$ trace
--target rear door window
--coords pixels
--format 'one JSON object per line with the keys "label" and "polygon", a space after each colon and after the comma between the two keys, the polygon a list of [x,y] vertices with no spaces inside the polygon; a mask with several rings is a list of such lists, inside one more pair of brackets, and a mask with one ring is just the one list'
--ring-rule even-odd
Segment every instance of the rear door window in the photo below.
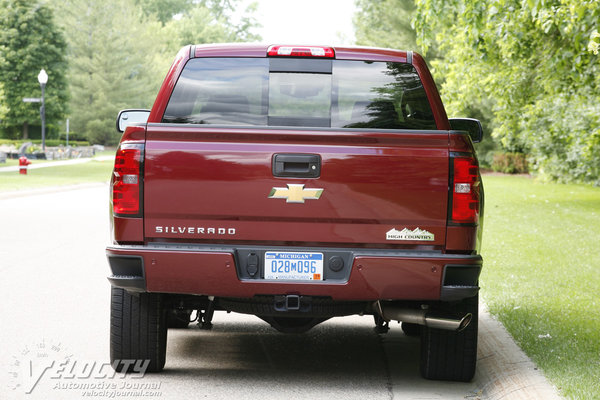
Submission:
{"label": "rear door window", "polygon": [[163,122],[172,123],[234,125],[267,125],[268,59],[260,58],[200,58],[190,60],[186,65],[174,89],[163,118]]}
{"label": "rear door window", "polygon": [[417,73],[411,65],[402,63],[286,58],[197,58],[189,61],[176,85],[163,117],[163,122],[172,123],[232,125],[269,126],[288,126],[381,129],[436,129],[432,112],[424,89]]}

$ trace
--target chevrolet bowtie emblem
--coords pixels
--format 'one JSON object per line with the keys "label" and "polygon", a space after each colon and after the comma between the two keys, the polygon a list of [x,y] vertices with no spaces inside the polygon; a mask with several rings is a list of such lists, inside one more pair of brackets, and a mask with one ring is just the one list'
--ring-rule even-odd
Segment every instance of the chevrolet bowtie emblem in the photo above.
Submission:
{"label": "chevrolet bowtie emblem", "polygon": [[324,189],[309,188],[305,189],[303,184],[287,184],[287,188],[276,187],[272,188],[268,198],[281,199],[286,199],[286,203],[304,203],[306,199],[319,199]]}

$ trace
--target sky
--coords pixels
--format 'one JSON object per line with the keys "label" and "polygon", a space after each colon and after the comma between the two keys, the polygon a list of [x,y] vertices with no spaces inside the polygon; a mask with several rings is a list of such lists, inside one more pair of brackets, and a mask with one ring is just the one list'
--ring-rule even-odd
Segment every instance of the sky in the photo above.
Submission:
{"label": "sky", "polygon": [[[353,18],[355,10],[354,0],[255,0],[259,6],[255,15],[262,27],[256,30],[263,38],[262,43],[279,44],[326,45],[348,45],[353,44],[354,40]],[[253,0],[244,0],[243,4],[249,4]],[[241,10],[246,8],[242,5]]]}

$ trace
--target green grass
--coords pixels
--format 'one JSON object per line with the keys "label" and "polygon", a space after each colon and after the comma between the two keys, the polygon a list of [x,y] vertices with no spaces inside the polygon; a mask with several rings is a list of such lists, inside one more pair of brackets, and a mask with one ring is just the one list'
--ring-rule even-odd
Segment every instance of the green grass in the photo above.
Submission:
{"label": "green grass", "polygon": [[486,199],[483,244],[484,267],[481,278],[482,294],[492,314],[496,315],[527,354],[531,357],[563,395],[569,398],[600,399],[600,188],[578,185],[543,184],[526,177],[485,175],[483,179]]}
{"label": "green grass", "polygon": [[[14,166],[18,166],[19,164],[19,160],[17,159],[7,159],[5,163],[0,163],[0,168],[5,167]],[[33,163],[49,163],[59,161],[65,161],[63,160],[57,160],[59,159],[53,160],[41,160],[31,159],[29,160]]]}
{"label": "green grass", "polygon": [[18,160],[12,159],[7,159],[5,163],[0,163],[0,168],[2,167],[13,166],[18,165]]}
{"label": "green grass", "polygon": [[104,161],[93,160],[87,163],[36,169],[29,169],[27,175],[21,175],[17,172],[0,172],[0,192],[24,190],[50,186],[59,186],[95,182],[107,182],[110,178],[114,162],[112,160]]}
{"label": "green grass", "polygon": [[[105,156],[114,156],[116,152],[116,149],[112,148],[99,152],[96,152],[94,157]],[[0,163],[0,168],[5,167],[11,166],[15,166],[19,165],[19,160],[17,159],[9,159],[7,158],[5,163]],[[63,160],[56,159],[54,160],[29,160],[33,163],[44,163],[48,162],[65,161]]]}

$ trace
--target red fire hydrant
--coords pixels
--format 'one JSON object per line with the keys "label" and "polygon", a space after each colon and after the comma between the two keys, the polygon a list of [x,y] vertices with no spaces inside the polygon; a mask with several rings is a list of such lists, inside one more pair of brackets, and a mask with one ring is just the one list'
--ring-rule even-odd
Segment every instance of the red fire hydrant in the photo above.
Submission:
{"label": "red fire hydrant", "polygon": [[23,156],[19,158],[19,173],[22,174],[27,174],[28,165],[32,164],[30,163],[32,162],[28,160],[26,156]]}

